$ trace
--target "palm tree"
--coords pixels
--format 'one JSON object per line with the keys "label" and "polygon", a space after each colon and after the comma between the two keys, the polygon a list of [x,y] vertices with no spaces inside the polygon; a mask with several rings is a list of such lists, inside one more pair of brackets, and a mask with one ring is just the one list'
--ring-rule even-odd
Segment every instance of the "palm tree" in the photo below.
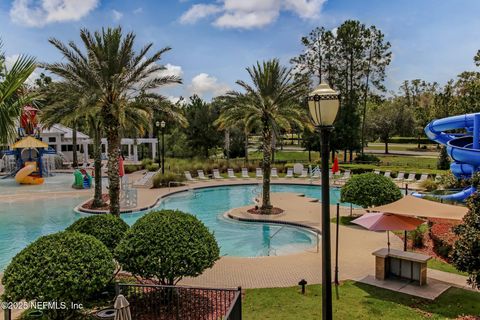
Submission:
{"label": "palm tree", "polygon": [[[32,101],[34,98],[33,94],[22,89],[26,81],[36,68],[36,63],[34,58],[26,56],[20,56],[15,62],[11,68],[7,69],[5,65],[4,56],[0,51],[0,144],[7,144],[13,140],[16,135],[16,122],[21,115],[24,106]],[[2,44],[0,40],[0,49],[2,48]]]}
{"label": "palm tree", "polygon": [[304,89],[306,84],[301,81],[294,81],[291,70],[281,66],[276,58],[253,66],[246,69],[252,81],[252,85],[240,80],[235,82],[244,89],[244,93],[233,91],[226,94],[228,104],[223,110],[222,117],[231,121],[235,118],[249,124],[259,123],[263,140],[263,158],[262,162],[263,176],[263,195],[261,213],[270,214],[272,207],[270,199],[270,181],[272,141],[273,134],[281,129],[290,130],[292,124],[299,128],[303,128],[306,121],[306,108],[302,107],[300,102],[305,95]]}
{"label": "palm tree", "polygon": [[98,105],[108,144],[108,168],[110,207],[110,212],[118,216],[120,212],[119,195],[120,187],[118,171],[118,161],[120,150],[121,127],[126,121],[126,113],[132,99],[138,92],[148,92],[161,86],[181,82],[177,76],[166,76],[158,72],[166,69],[157,63],[165,52],[170,51],[169,46],[154,53],[150,56],[146,56],[154,44],[148,44],[137,53],[134,49],[135,35],[131,33],[123,35],[121,27],[104,29],[92,33],[85,29],[81,29],[80,36],[85,48],[85,53],[72,41],[67,45],[56,39],[49,39],[50,43],[62,53],[67,62],[47,64],[46,69],[81,88],[86,92],[97,92],[99,96]]}

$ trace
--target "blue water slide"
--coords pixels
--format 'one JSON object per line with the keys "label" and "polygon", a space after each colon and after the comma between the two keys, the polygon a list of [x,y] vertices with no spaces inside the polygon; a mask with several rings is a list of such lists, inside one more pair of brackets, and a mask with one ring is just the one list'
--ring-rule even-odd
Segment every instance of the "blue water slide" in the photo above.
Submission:
{"label": "blue water slide", "polygon": [[[469,178],[477,171],[480,166],[480,113],[467,114],[449,117],[432,121],[425,128],[425,132],[428,138],[440,144],[446,145],[448,153],[453,160],[450,168],[453,174],[460,179]],[[452,194],[441,196],[444,200],[463,201],[474,192],[477,190],[473,187],[469,187],[460,192]],[[466,130],[464,134],[449,133],[444,131],[451,131],[453,130]]]}

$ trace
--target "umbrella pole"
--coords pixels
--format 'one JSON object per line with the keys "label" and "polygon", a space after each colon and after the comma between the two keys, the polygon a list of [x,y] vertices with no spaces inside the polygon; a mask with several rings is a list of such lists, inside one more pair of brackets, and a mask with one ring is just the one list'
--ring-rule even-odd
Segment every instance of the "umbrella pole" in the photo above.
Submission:
{"label": "umbrella pole", "polygon": [[387,229],[387,239],[388,251],[390,251],[390,243],[389,232]]}
{"label": "umbrella pole", "polygon": [[407,251],[407,230],[405,230],[404,233],[404,251]]}

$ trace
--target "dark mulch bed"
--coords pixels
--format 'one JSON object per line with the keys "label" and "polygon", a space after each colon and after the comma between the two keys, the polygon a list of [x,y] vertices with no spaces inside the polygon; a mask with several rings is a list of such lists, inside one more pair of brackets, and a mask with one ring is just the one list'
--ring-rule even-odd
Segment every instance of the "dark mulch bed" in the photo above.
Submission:
{"label": "dark mulch bed", "polygon": [[247,210],[247,212],[251,214],[266,215],[275,215],[280,214],[284,212],[284,210],[276,207],[273,207],[268,214],[263,212],[260,208],[252,208]]}
{"label": "dark mulch bed", "polygon": [[109,195],[107,194],[102,194],[102,199],[104,203],[104,205],[100,207],[93,207],[93,199],[89,201],[82,205],[82,208],[92,210],[109,210]]}

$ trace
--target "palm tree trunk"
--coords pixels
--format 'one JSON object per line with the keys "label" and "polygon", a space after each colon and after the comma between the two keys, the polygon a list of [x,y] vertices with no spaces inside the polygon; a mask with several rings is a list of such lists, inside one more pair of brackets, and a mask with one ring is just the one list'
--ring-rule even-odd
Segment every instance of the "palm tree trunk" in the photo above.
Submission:
{"label": "palm tree trunk", "polygon": [[262,164],[263,176],[263,196],[261,210],[262,214],[270,214],[272,207],[270,199],[270,184],[271,162],[271,154],[272,132],[269,124],[265,121],[263,125],[262,136],[263,134],[263,160]]}
{"label": "palm tree trunk", "polygon": [[249,132],[245,129],[245,158],[245,165],[248,164],[248,142]]}
{"label": "palm tree trunk", "polygon": [[102,179],[101,160],[102,162],[101,153],[101,135],[99,130],[94,130],[93,152],[94,160],[94,173],[95,171],[94,180],[95,184],[94,191],[94,198],[92,206],[95,208],[98,208],[104,206],[102,195]]}
{"label": "palm tree trunk", "polygon": [[77,168],[78,166],[78,158],[77,151],[78,147],[77,142],[77,122],[75,121],[73,122],[72,139],[72,149],[73,153],[72,160],[72,166],[73,168]]}
{"label": "palm tree trunk", "polygon": [[107,165],[108,169],[109,189],[110,213],[116,216],[120,217],[120,187],[119,166],[118,161],[120,153],[120,126],[118,121],[109,108],[105,108],[103,111],[103,122],[106,126],[105,131],[107,136],[108,146],[108,160]]}

